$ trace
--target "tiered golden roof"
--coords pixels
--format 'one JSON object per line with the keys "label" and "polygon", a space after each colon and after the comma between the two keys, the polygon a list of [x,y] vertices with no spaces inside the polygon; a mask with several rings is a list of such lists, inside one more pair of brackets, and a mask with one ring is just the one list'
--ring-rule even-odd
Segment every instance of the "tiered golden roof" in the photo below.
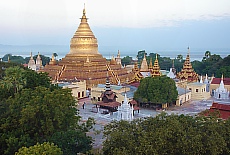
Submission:
{"label": "tiered golden roof", "polygon": [[157,57],[157,53],[156,55],[156,59],[155,59],[153,68],[151,72],[152,77],[159,76],[161,76],[160,68]]}
{"label": "tiered golden roof", "polygon": [[113,63],[108,62],[98,51],[98,45],[97,40],[90,28],[86,16],[86,11],[84,7],[83,13],[80,24],[77,30],[73,36],[70,43],[70,52],[60,61],[59,61],[57,65],[46,65],[41,71],[49,73],[53,80],[60,81],[71,81],[75,79],[82,80],[86,80],[87,87],[90,87],[94,85],[99,84],[105,83],[106,77],[106,73],[108,70],[112,85],[113,84],[117,84],[120,80],[120,83],[125,83],[128,77],[130,83],[134,78],[134,73],[127,73],[126,69],[122,68],[121,64]]}
{"label": "tiered golden roof", "polygon": [[177,75],[177,78],[181,80],[187,80],[189,82],[196,82],[198,79],[198,75],[194,70],[192,67],[192,65],[190,61],[190,50],[188,46],[188,53],[186,59],[184,63],[183,68]]}
{"label": "tiered golden roof", "polygon": [[139,60],[136,60],[134,64],[134,69],[133,67],[132,71],[135,75],[135,81],[140,81],[143,77],[143,76],[140,72],[139,67],[138,69],[138,65],[137,61]]}

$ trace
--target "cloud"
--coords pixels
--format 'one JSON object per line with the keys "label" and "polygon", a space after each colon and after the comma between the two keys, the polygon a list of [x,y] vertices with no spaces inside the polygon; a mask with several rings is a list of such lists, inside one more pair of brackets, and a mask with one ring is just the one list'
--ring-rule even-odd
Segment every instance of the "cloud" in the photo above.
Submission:
{"label": "cloud", "polygon": [[100,27],[130,27],[134,28],[157,27],[167,26],[168,27],[181,25],[179,23],[188,20],[215,20],[230,17],[230,0],[154,0],[108,0],[99,0],[93,1],[87,0],[83,1],[71,0],[41,0],[37,1],[25,0],[9,0],[1,3],[0,8],[0,18],[1,24],[0,28],[23,30],[35,30],[47,32],[48,31],[63,28],[76,27],[82,14],[82,11],[85,1],[86,5],[87,17],[89,17],[89,22],[91,26]]}

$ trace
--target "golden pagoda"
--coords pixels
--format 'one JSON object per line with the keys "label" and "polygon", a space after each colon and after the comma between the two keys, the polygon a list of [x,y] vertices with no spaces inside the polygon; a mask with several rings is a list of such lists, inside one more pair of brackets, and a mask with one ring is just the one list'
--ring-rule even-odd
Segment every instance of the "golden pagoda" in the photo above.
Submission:
{"label": "golden pagoda", "polygon": [[133,72],[135,76],[134,77],[135,81],[139,81],[143,78],[144,78],[142,74],[140,73],[140,69],[138,67],[138,60],[135,60],[134,67],[132,70],[132,72]]}
{"label": "golden pagoda", "polygon": [[57,63],[56,59],[55,61],[54,52],[52,55],[51,61],[48,63],[51,65],[56,65]]}
{"label": "golden pagoda", "polygon": [[126,69],[122,68],[121,64],[115,63],[113,58],[112,62],[108,62],[98,51],[98,44],[97,39],[94,35],[87,21],[85,7],[83,13],[80,24],[78,28],[75,33],[71,39],[70,44],[70,50],[68,54],[60,61],[59,61],[57,65],[53,65],[52,60],[50,64],[45,66],[41,71],[44,72],[48,72],[54,81],[72,81],[75,79],[82,80],[86,80],[87,89],[94,85],[105,83],[106,77],[106,73],[108,70],[110,79],[112,84],[117,84],[120,80],[120,83],[125,83],[128,77],[130,83],[134,78],[134,73],[128,73]]}
{"label": "golden pagoda", "polygon": [[146,59],[146,55],[144,53],[144,57],[141,64],[140,71],[141,72],[149,72],[147,61]]}
{"label": "golden pagoda", "polygon": [[157,53],[156,55],[156,59],[155,59],[153,68],[151,72],[152,77],[159,76],[161,76],[160,68],[157,57]]}
{"label": "golden pagoda", "polygon": [[186,59],[184,63],[183,68],[177,75],[177,78],[181,80],[187,80],[189,82],[197,82],[198,78],[198,74],[196,73],[192,67],[192,65],[190,61],[190,50],[188,46],[188,53]]}

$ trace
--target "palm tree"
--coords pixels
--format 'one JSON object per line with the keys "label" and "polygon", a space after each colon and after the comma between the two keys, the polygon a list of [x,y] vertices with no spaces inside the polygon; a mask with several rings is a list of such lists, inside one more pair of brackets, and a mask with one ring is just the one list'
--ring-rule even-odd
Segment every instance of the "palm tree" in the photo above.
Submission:
{"label": "palm tree", "polygon": [[210,51],[206,51],[205,53],[205,57],[208,58],[211,56],[211,52]]}
{"label": "palm tree", "polygon": [[25,70],[17,66],[15,67],[11,67],[7,68],[5,72],[5,77],[4,75],[2,82],[1,80],[1,85],[8,89],[9,90],[13,89],[14,93],[16,93],[22,89],[25,85],[26,84],[26,80],[23,75],[25,71],[23,71]]}
{"label": "palm tree", "polygon": [[183,57],[180,53],[178,56],[177,54],[177,59],[181,62],[183,59]]}

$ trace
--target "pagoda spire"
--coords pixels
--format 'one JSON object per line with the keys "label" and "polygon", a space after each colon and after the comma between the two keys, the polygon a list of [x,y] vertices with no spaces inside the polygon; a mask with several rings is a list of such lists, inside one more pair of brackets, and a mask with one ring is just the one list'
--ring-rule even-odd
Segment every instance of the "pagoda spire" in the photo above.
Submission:
{"label": "pagoda spire", "polygon": [[109,75],[107,71],[106,85],[105,88],[106,91],[111,91],[110,83],[109,79]]}
{"label": "pagoda spire", "polygon": [[32,52],[30,52],[30,59],[32,60],[33,59]]}
{"label": "pagoda spire", "polygon": [[82,22],[83,20],[84,19],[85,19],[87,23],[86,13],[85,4],[84,2],[84,5],[83,14],[81,20]]}
{"label": "pagoda spire", "polygon": [[157,53],[156,56],[156,60],[155,58],[153,69],[151,73],[152,77],[159,76],[161,76],[160,67],[158,62]]}
{"label": "pagoda spire", "polygon": [[200,78],[200,83],[203,83],[202,74]]}
{"label": "pagoda spire", "polygon": [[150,71],[151,70],[153,69],[152,62],[152,58],[150,58],[149,67]]}
{"label": "pagoda spire", "polygon": [[146,60],[146,56],[144,52],[144,57],[142,61],[140,71],[143,72],[149,72],[148,65]]}
{"label": "pagoda spire", "polygon": [[185,62],[184,62],[182,70],[177,74],[177,78],[183,80],[188,80],[188,82],[197,82],[198,80],[198,75],[194,70],[192,67],[192,65],[190,61],[190,49],[188,46],[188,52]]}

